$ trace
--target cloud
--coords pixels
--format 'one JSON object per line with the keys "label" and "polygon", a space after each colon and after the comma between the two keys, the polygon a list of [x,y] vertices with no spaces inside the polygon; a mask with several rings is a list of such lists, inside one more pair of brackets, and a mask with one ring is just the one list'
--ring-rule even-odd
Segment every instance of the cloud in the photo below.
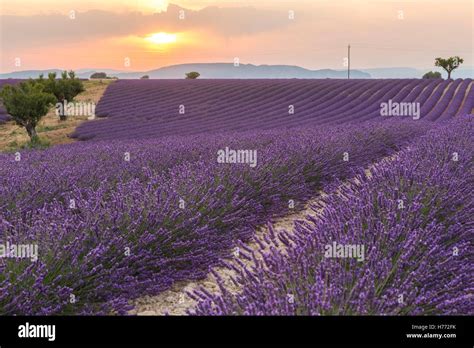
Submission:
{"label": "cloud", "polygon": [[[230,8],[208,7],[196,11],[185,9],[177,5],[170,4],[166,12],[147,14],[136,12],[121,13],[99,10],[75,13],[73,19],[64,14],[57,14],[22,16],[0,15],[1,41],[4,51],[80,42],[99,38],[116,37],[132,35],[144,36],[152,32],[166,31],[171,32],[178,32],[194,30],[207,30],[224,37],[249,35],[273,30],[286,27],[289,23],[288,14],[284,11],[266,10],[249,7],[238,7]],[[178,17],[184,11],[184,20]]]}

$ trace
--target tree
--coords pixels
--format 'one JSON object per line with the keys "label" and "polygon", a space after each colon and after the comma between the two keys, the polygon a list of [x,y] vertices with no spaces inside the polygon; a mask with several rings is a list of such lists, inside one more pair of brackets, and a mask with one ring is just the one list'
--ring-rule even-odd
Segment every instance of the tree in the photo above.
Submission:
{"label": "tree", "polygon": [[0,94],[3,100],[3,103],[7,111],[16,123],[18,125],[25,128],[32,142],[34,142],[37,138],[36,127],[41,118],[47,114],[50,106],[54,104],[56,100],[55,96],[52,94],[44,91],[44,84],[38,82],[34,80],[30,80],[16,85],[5,85]]}
{"label": "tree", "polygon": [[195,71],[184,74],[186,75],[186,79],[196,79],[201,75],[197,72],[193,72]]}
{"label": "tree", "polygon": [[149,79],[149,75],[145,75],[140,78],[141,79]]}
{"label": "tree", "polygon": [[423,75],[423,79],[438,79],[442,78],[441,74],[442,73],[438,72],[429,71]]}
{"label": "tree", "polygon": [[448,79],[452,78],[451,77],[451,72],[459,67],[459,65],[463,63],[464,61],[463,59],[458,56],[454,56],[456,57],[451,57],[447,59],[444,59],[439,57],[435,59],[435,66],[443,68],[448,74]]}
{"label": "tree", "polygon": [[[85,90],[82,81],[78,79],[73,71],[68,72],[64,71],[62,74],[60,79],[56,79],[56,73],[52,73],[48,74],[48,79],[44,79],[41,74],[38,81],[44,85],[44,92],[50,93],[54,95],[59,103],[68,102],[73,101],[74,97]],[[66,113],[66,109],[67,108],[63,107],[60,116],[60,120],[63,121],[67,119]]]}
{"label": "tree", "polygon": [[90,77],[92,79],[105,79],[107,78],[107,74],[104,72],[97,72],[93,73]]}

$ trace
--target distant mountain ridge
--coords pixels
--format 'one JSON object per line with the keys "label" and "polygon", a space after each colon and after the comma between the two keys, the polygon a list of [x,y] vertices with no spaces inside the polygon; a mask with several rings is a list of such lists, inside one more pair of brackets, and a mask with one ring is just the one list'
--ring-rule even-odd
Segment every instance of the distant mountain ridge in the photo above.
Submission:
{"label": "distant mountain ridge", "polygon": [[[292,65],[263,65],[241,64],[237,67],[230,63],[194,63],[192,64],[185,64],[173,65],[147,71],[126,71],[106,68],[102,69],[90,68],[75,70],[79,78],[89,78],[94,72],[105,72],[109,76],[114,76],[120,79],[136,79],[146,75],[153,79],[183,79],[186,73],[192,71],[198,71],[203,79],[240,79],[283,78],[317,79],[330,78],[347,78],[347,70],[324,69],[312,70]],[[447,74],[441,69],[437,68],[431,68],[421,69],[406,67],[390,67],[386,68],[372,68],[351,70],[351,78],[421,78],[427,71],[440,71],[445,79]],[[0,74],[0,79],[14,78],[19,79],[35,78],[42,74],[46,76],[50,72],[56,72],[59,76],[61,69],[49,69],[47,70],[29,70]],[[454,79],[459,78],[474,78],[474,67],[465,66],[455,70],[452,75]]]}
{"label": "distant mountain ridge", "polygon": [[[347,71],[341,70],[324,69],[318,70],[310,70],[298,66],[284,65],[264,65],[242,64],[235,66],[231,63],[197,63],[195,64],[181,64],[168,66],[148,71],[136,72],[131,72],[108,69],[82,69],[76,70],[77,76],[81,78],[88,78],[95,72],[105,72],[110,76],[114,76],[120,79],[136,79],[146,75],[153,79],[181,79],[185,77],[185,73],[192,71],[197,71],[201,74],[200,78],[209,79],[233,79],[286,78],[318,79],[327,78],[347,78]],[[51,69],[49,70],[31,70],[0,74],[0,79],[13,78],[35,78],[42,74],[46,76],[50,72],[60,73],[60,69]],[[356,78],[371,78],[370,74],[362,72],[358,70],[351,70],[351,77]]]}
{"label": "distant mountain ridge", "polygon": [[[238,79],[281,78],[345,78],[348,72],[328,69],[314,70],[306,69],[298,66],[284,65],[264,65],[242,64],[235,66],[231,63],[199,63],[195,64],[186,64],[174,65],[139,73],[123,73],[115,75],[120,78],[138,78],[146,74],[151,78],[160,78],[169,79],[184,78],[186,72],[196,71],[201,74],[200,78],[219,79]],[[354,78],[370,78],[370,74],[355,70],[351,72]]]}

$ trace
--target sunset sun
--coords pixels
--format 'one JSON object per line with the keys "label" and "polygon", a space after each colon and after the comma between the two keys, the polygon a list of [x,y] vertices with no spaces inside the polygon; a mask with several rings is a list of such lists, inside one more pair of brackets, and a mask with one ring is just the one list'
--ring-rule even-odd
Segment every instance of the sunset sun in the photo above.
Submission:
{"label": "sunset sun", "polygon": [[166,44],[175,43],[177,39],[177,38],[176,34],[171,34],[163,32],[158,32],[160,33],[155,33],[148,36],[146,39],[147,40],[152,43],[161,45],[162,44]]}

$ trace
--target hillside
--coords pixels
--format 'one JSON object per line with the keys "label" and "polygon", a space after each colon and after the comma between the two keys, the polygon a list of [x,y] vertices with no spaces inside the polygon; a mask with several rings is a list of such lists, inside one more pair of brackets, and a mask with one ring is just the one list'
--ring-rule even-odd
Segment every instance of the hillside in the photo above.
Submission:
{"label": "hillside", "polygon": [[[230,63],[198,63],[196,64],[181,64],[168,66],[148,71],[123,71],[107,69],[82,69],[77,71],[77,76],[81,78],[89,78],[93,72],[105,72],[110,76],[114,76],[120,79],[136,79],[146,75],[153,79],[179,79],[184,78],[186,72],[197,71],[201,74],[201,78],[218,79],[277,78],[304,78],[311,79],[334,78],[346,78],[348,73],[344,70],[323,69],[319,70],[311,70],[296,66],[286,65],[263,65],[241,64],[237,67]],[[61,70],[57,69],[50,69],[48,70],[32,70],[22,71],[0,74],[0,79],[16,78],[18,79],[35,78],[42,74],[46,76],[49,72],[55,72],[59,74]],[[358,70],[352,70],[350,75],[354,78],[371,78],[370,74],[362,72]]]}
{"label": "hillside", "polygon": [[439,79],[423,80],[418,79],[380,80],[362,79],[300,80],[270,79],[260,80],[179,80],[119,80],[107,89],[96,110],[97,116],[107,119],[85,123],[79,126],[73,136],[81,140],[96,139],[134,138],[138,135],[152,137],[195,134],[230,130],[247,131],[256,127],[268,129],[286,127],[347,123],[386,119],[381,114],[381,103],[395,102],[414,103],[419,107],[416,114],[405,118],[435,121],[448,119],[470,112],[473,106],[474,91],[471,79],[443,80]]}

